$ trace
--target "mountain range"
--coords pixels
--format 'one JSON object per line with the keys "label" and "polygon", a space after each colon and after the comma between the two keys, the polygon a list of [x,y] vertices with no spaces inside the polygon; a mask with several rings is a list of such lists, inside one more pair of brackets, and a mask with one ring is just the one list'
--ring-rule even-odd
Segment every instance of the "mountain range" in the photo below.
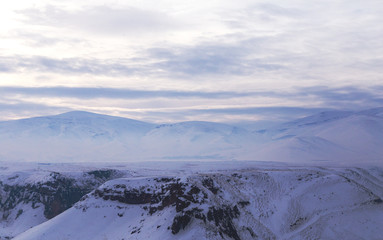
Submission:
{"label": "mountain range", "polygon": [[349,111],[338,111],[326,112],[284,123],[265,129],[245,129],[227,124],[208,122],[185,122],[170,124],[154,124],[123,118],[84,112],[71,112],[58,115],[0,122],[0,239],[31,240],[74,240],[193,239],[230,240],[259,239],[381,239],[383,215],[383,108],[353,112]]}
{"label": "mountain range", "polygon": [[265,129],[250,130],[239,127],[221,123],[195,121],[170,124],[155,124],[124,118],[77,111],[56,115],[0,122],[0,161],[66,162],[123,162],[163,160],[248,160],[285,162],[301,164],[325,164],[329,165],[346,164],[381,164],[383,153],[383,108],[377,108],[355,112],[349,111],[336,111],[326,112],[284,123]]}

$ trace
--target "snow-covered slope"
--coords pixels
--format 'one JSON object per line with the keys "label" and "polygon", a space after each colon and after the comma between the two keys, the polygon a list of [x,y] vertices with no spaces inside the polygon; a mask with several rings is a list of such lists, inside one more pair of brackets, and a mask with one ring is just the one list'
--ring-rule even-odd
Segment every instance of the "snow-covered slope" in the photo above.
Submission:
{"label": "snow-covered slope", "polygon": [[143,138],[142,145],[145,149],[145,151],[151,158],[174,159],[222,159],[226,160],[235,159],[239,157],[243,151],[255,144],[261,143],[263,138],[260,134],[255,134],[240,128],[224,124],[208,122],[199,122],[186,122],[171,124],[160,125],[151,131]]}
{"label": "snow-covered slope", "polygon": [[313,164],[317,163],[332,164],[336,163],[343,164],[383,164],[383,108],[379,108],[358,112],[343,112],[337,111],[331,112],[327,112],[290,122],[273,129],[266,130],[263,134],[274,140],[262,146],[262,149],[257,152],[257,155],[265,160],[283,161]]}
{"label": "snow-covered slope", "polygon": [[245,160],[291,162],[299,164],[344,165],[369,164],[383,164],[383,108],[379,108],[356,112],[338,111],[326,112],[290,122],[272,128],[254,132],[226,124],[207,122],[185,122],[170,124],[156,125],[129,119],[108,116],[84,112],[72,112],[55,116],[41,117],[14,121],[0,122],[0,161],[71,162],[99,162],[112,161],[117,162],[179,160]]}
{"label": "snow-covered slope", "polygon": [[33,161],[49,162],[86,161],[105,161],[109,159],[116,160],[124,160],[126,155],[129,150],[134,149],[134,144],[136,140],[146,134],[154,125],[138,121],[122,118],[108,116],[84,112],[70,112],[55,116],[41,117],[3,122],[0,123],[0,160]]}
{"label": "snow-covered slope", "polygon": [[236,158],[246,147],[259,141],[260,135],[235,127],[223,124],[208,122],[184,122],[175,124],[157,125],[133,120],[84,112],[71,112],[61,115],[2,122],[0,124],[0,160],[11,161],[66,162],[99,161],[128,161],[174,159],[229,159]]}
{"label": "snow-covered slope", "polygon": [[65,171],[65,166],[55,166],[61,169],[60,172],[47,169],[48,165],[42,170],[40,166],[30,168],[25,164],[19,163],[10,170],[6,163],[2,163],[0,170],[0,239],[8,239],[28,229],[44,222],[73,206],[81,197],[90,192],[106,181],[117,177],[130,176],[128,172],[109,169],[88,168],[86,169],[76,166],[71,166],[69,171]]}
{"label": "snow-covered slope", "polygon": [[164,239],[285,239],[380,239],[383,228],[383,169],[379,168],[299,168],[288,167],[280,168],[275,167],[261,168],[240,168],[236,170],[221,169],[218,173],[211,172],[176,175],[171,174],[154,177],[135,177],[115,179],[107,182],[83,198],[71,208],[58,216],[17,236],[14,240],[62,240],[66,239],[77,240]]}
{"label": "snow-covered slope", "polygon": [[129,119],[79,111],[75,111],[53,116],[31,118],[12,121],[0,122],[0,134],[9,136],[10,137],[18,137],[21,135],[24,137],[40,137],[59,136],[65,138],[69,138],[74,137],[83,139],[88,138],[112,138],[127,133],[144,134],[152,128],[152,124]]}

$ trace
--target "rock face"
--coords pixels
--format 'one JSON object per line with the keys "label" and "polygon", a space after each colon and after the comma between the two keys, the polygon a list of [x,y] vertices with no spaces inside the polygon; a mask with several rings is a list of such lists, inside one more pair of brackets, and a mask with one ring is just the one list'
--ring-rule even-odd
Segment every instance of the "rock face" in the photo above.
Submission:
{"label": "rock face", "polygon": [[[148,185],[142,185],[135,188],[130,188],[128,184],[119,184],[107,187],[102,187],[94,191],[90,196],[99,199],[114,201],[126,204],[146,204],[143,208],[150,216],[159,211],[163,211],[166,208],[174,208],[176,213],[173,219],[171,227],[170,227],[172,234],[176,234],[187,227],[191,221],[199,221],[209,225],[214,231],[222,236],[225,235],[234,239],[240,239],[232,221],[238,218],[240,214],[237,204],[223,201],[222,203],[212,204],[209,195],[216,195],[220,198],[218,194],[219,190],[212,177],[217,177],[214,175],[211,177],[194,178],[181,180],[180,178],[161,178],[147,179]],[[201,207],[203,206],[208,206],[207,212]]]}
{"label": "rock face", "polygon": [[[169,177],[138,179],[119,179],[108,182],[85,197],[74,207],[85,212],[89,207],[87,203],[90,201],[99,200],[116,202],[120,208],[127,205],[136,205],[141,207],[145,215],[149,217],[155,217],[161,215],[163,211],[174,210],[174,215],[168,227],[171,234],[175,236],[187,228],[193,223],[202,225],[206,228],[214,235],[222,238],[233,239],[237,240],[241,239],[238,227],[234,222],[237,222],[241,214],[241,209],[250,202],[244,201],[231,201],[231,199],[224,199],[228,192],[220,190],[220,185],[216,181],[229,183],[233,177],[219,174],[203,175],[192,176],[185,178],[173,177]],[[133,235],[140,232],[138,231],[132,231]],[[239,176],[234,173],[234,178]],[[120,216],[125,214],[120,213]]]}
{"label": "rock face", "polygon": [[121,178],[108,181],[95,190],[85,196],[71,208],[53,219],[16,237],[15,240],[74,239],[219,239],[340,239],[353,239],[358,236],[370,239],[379,239],[383,230],[381,223],[383,219],[383,172],[382,168],[364,169],[288,168],[284,169],[252,169],[180,176]]}
{"label": "rock face", "polygon": [[25,181],[21,172],[8,177],[5,181],[0,181],[0,223],[8,227],[15,225],[21,225],[18,221],[26,215],[30,214],[33,209],[34,220],[31,226],[20,226],[14,231],[8,233],[0,232],[0,239],[6,239],[35,225],[41,223],[58,215],[71,207],[85,195],[99,186],[106,181],[114,178],[123,176],[123,174],[115,170],[96,170],[82,173],[78,175],[67,175],[63,173],[55,172],[47,173],[44,178],[36,181]]}

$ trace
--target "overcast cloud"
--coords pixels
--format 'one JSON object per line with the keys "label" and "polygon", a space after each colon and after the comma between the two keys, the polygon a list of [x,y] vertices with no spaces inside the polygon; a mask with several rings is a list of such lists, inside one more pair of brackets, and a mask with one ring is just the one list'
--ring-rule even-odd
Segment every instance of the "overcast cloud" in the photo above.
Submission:
{"label": "overcast cloud", "polygon": [[352,110],[382,106],[383,66],[383,6],[380,1],[335,0],[309,1],[298,0],[244,1],[195,1],[187,3],[170,0],[121,2],[113,0],[78,1],[16,0],[4,4],[0,10],[0,111],[2,120],[46,114],[53,114],[71,110],[87,110],[157,122],[166,121],[195,120],[234,121],[264,119],[272,116],[265,109],[272,109],[273,116],[300,116],[327,109],[339,109]]}

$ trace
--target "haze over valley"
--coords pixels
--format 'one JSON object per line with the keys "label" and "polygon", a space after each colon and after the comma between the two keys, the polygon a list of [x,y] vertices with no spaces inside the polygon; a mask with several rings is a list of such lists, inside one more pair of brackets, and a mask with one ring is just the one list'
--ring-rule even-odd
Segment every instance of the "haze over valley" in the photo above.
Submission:
{"label": "haze over valley", "polygon": [[177,161],[198,160],[202,161],[227,160],[244,160],[281,162],[294,164],[338,166],[380,165],[383,152],[383,108],[376,108],[360,111],[329,111],[283,123],[275,124],[271,127],[264,129],[252,129],[220,123],[196,121],[165,124],[156,124],[123,118],[78,111],[70,112],[58,115],[0,122],[0,138],[2,143],[0,147],[0,160],[8,161],[44,162],[48,163],[61,162],[126,162],[149,161]]}

